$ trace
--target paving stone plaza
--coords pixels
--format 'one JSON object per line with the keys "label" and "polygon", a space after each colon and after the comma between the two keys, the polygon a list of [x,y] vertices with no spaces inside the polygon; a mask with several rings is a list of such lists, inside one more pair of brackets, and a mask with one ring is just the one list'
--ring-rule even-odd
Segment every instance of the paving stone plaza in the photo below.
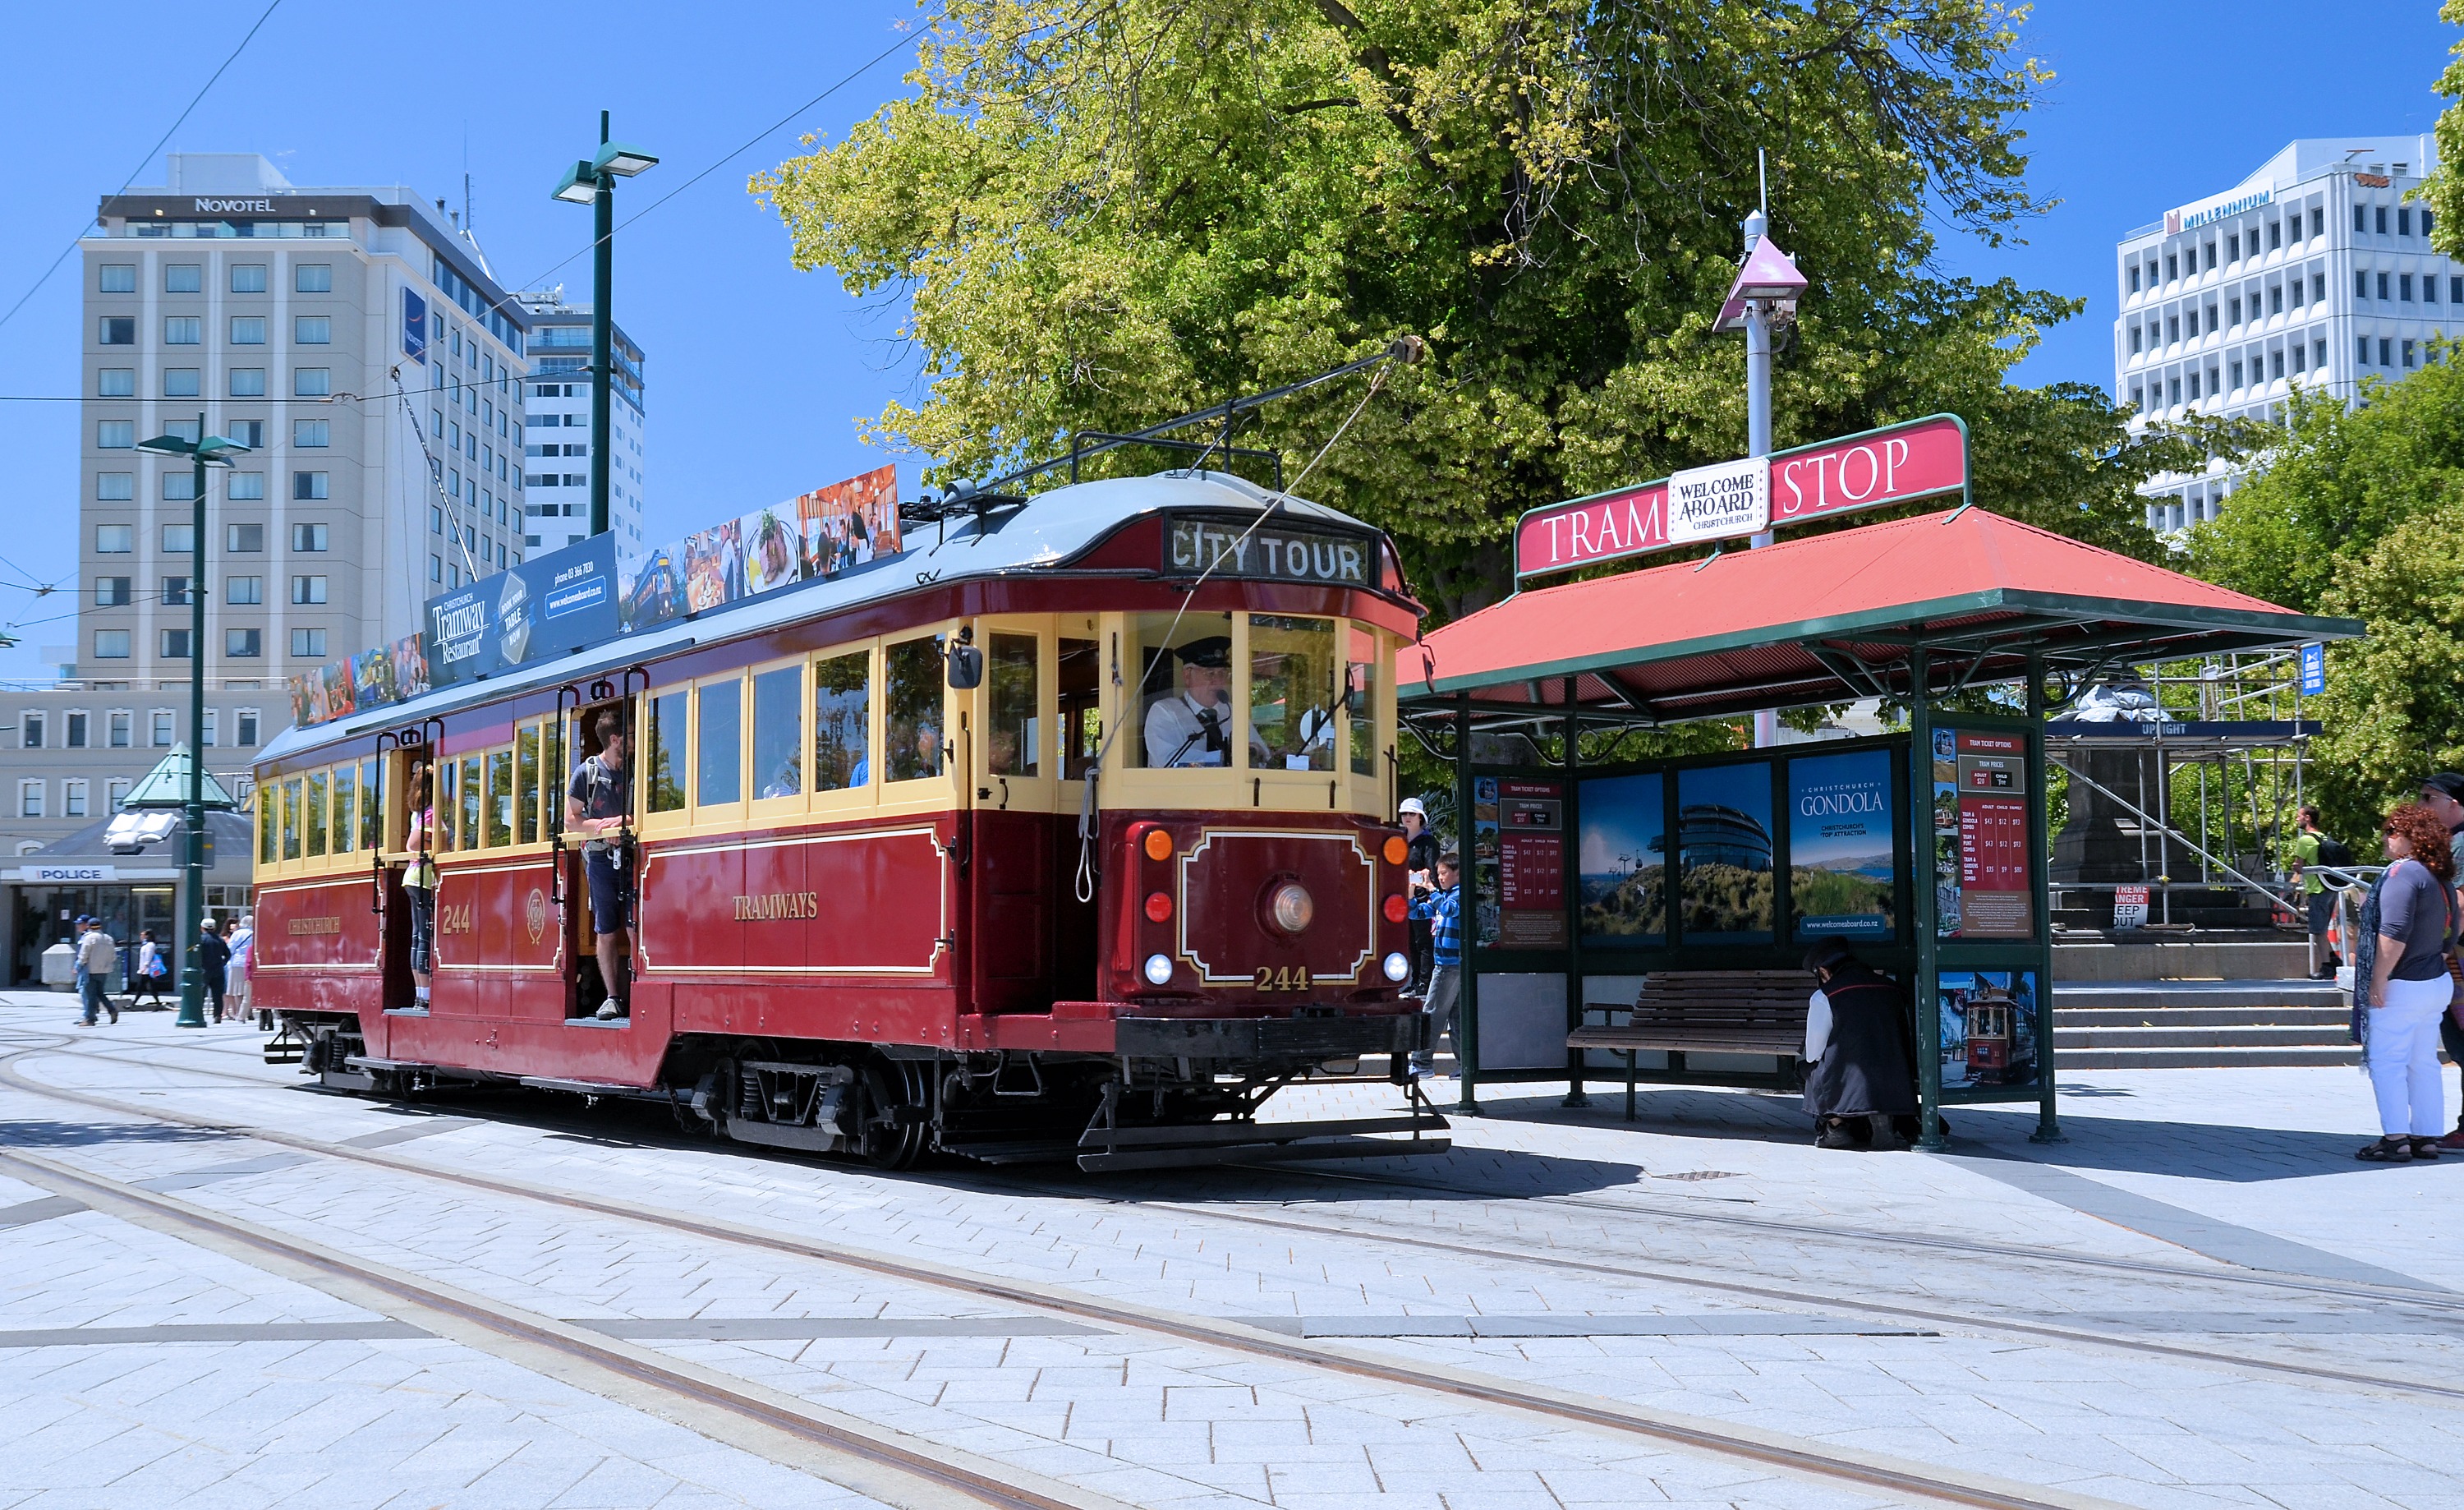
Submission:
{"label": "paving stone plaza", "polygon": [[[533,1094],[400,1105],[314,1091],[242,1027],[181,1033],[158,1012],[84,1033],[61,996],[0,997],[0,1506],[726,1506],[1028,1504],[1511,1510],[1633,1503],[1755,1507],[1913,1504],[2356,1507],[2457,1505],[2464,1415],[2464,1167],[2356,1165],[2371,1123],[2365,1086],[2350,1068],[2086,1072],[2064,1078],[2067,1144],[2031,1146],[2032,1108],[1957,1110],[1947,1154],[1817,1152],[1790,1097],[1649,1089],[1631,1127],[1614,1104],[1567,1112],[1548,1086],[1496,1095],[1438,1159],[1119,1177],[932,1166],[905,1176],[697,1142],[638,1109]],[[1391,1087],[1340,1082],[1291,1095],[1278,1116],[1354,1114],[1392,1102]]]}

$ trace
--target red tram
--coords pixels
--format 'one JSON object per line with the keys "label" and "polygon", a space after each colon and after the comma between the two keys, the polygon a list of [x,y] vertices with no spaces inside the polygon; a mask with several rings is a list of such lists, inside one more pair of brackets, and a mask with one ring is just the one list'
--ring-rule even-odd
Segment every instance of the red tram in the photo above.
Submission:
{"label": "red tram", "polygon": [[[1404,840],[1393,829],[1396,651],[1419,621],[1390,541],[1355,520],[1217,472],[1078,482],[947,525],[937,543],[484,681],[282,735],[257,761],[257,991],[328,1085],[389,1095],[484,1081],[668,1099],[691,1124],[744,1142],[907,1165],[931,1148],[995,1162],[1073,1158],[1089,1169],[1443,1148],[1442,1123],[1415,1093],[1407,1113],[1345,1122],[1257,1122],[1255,1112],[1280,1087],[1325,1065],[1419,1048],[1422,1020],[1398,991],[1408,973]],[[565,830],[567,783],[611,708],[628,727],[633,941],[592,912],[577,833]],[[406,790],[416,766],[434,788],[434,971],[425,1003],[413,991]],[[603,927],[630,961],[598,959]]]}

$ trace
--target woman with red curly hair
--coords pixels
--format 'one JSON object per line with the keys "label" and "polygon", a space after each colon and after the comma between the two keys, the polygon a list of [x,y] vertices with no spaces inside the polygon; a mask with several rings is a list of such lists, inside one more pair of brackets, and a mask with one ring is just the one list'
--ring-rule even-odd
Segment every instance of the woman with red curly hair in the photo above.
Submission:
{"label": "woman with red curly hair", "polygon": [[2447,829],[2421,804],[2404,804],[2385,821],[2385,845],[2389,864],[2364,906],[2355,978],[2365,1064],[2377,1103],[2384,1136],[2356,1155],[2366,1162],[2399,1162],[2436,1158],[2444,1119],[2438,1060],[2439,1028],[2454,990],[2445,961],[2457,937],[2453,858]]}

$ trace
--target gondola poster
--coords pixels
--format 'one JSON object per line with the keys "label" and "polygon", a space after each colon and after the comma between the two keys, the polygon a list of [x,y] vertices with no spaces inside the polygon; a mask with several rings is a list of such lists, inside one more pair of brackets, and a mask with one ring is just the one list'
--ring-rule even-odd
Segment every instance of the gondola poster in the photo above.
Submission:
{"label": "gondola poster", "polygon": [[1828,936],[1854,939],[1888,939],[1895,934],[1896,881],[1893,787],[1890,752],[1879,749],[1791,760],[1789,766],[1790,884],[1795,931],[1800,941]]}
{"label": "gondola poster", "polygon": [[1655,771],[1584,779],[1580,787],[1578,848],[1582,939],[1586,944],[1656,944],[1665,942],[1667,910],[1664,775]]}
{"label": "gondola poster", "polygon": [[1768,760],[1684,768],[1678,773],[1678,819],[1679,913],[1682,941],[1692,944],[1753,944],[1773,942],[1775,906],[1773,852],[1772,768]]}

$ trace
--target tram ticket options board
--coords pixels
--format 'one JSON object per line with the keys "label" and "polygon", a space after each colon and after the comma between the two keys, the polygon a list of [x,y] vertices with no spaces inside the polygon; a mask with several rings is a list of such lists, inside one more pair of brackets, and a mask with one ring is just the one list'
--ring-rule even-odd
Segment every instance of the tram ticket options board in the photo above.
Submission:
{"label": "tram ticket options board", "polygon": [[2029,836],[2026,737],[2014,732],[1937,728],[1933,751],[1939,934],[1946,939],[2024,939],[2035,936]]}
{"label": "tram ticket options board", "polygon": [[[1518,578],[1592,566],[1716,538],[1725,538],[1947,493],[1966,491],[1969,479],[1966,430],[1958,417],[1946,414],[1781,452],[1751,462],[1729,463],[1535,509],[1517,521],[1514,563]],[[1721,510],[1718,521],[1672,520],[1672,483],[1760,464],[1769,466],[1762,512],[1751,507],[1742,492],[1732,487],[1726,495],[1748,506]]]}
{"label": "tram ticket options board", "polygon": [[1486,948],[1562,948],[1568,944],[1565,885],[1564,784],[1560,781],[1482,776],[1475,780],[1472,832],[1476,943]]}

